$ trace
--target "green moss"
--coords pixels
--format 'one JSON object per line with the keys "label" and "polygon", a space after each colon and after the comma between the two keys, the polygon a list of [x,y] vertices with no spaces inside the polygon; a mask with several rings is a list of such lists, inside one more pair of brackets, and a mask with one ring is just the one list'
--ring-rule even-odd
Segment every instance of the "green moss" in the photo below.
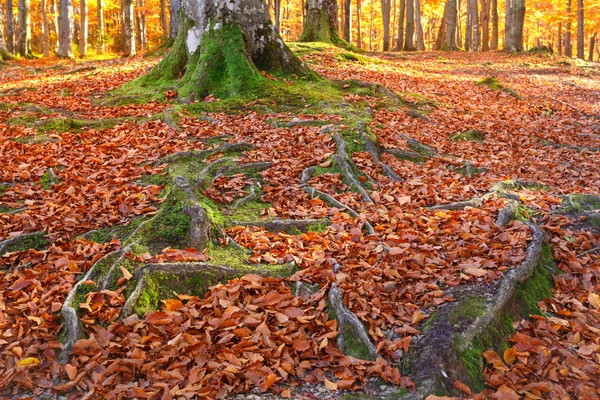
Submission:
{"label": "green moss", "polygon": [[481,297],[471,297],[465,301],[460,303],[460,306],[453,310],[448,316],[449,321],[454,324],[459,324],[463,322],[472,322],[478,317],[483,315],[487,309],[486,299]]}
{"label": "green moss", "polygon": [[170,246],[174,248],[182,248],[186,246],[189,240],[189,233],[191,226],[191,219],[184,212],[186,197],[184,193],[178,190],[171,190],[166,200],[162,205],[157,216],[149,225],[147,232],[147,242],[153,244],[153,246],[165,247]]}
{"label": "green moss", "polygon": [[31,249],[42,250],[46,248],[50,245],[50,241],[46,238],[44,232],[36,232],[38,233],[29,234],[24,236],[8,245],[1,254],[9,253]]}
{"label": "green moss", "polygon": [[142,176],[140,180],[142,185],[145,186],[163,186],[169,184],[170,180],[169,175],[167,174],[153,174],[151,175],[146,175]]}
{"label": "green moss", "polygon": [[135,305],[134,309],[135,313],[141,316],[150,311],[157,310],[160,302],[160,284],[155,276],[151,275],[144,275],[144,281],[145,289],[140,295]]}
{"label": "green moss", "polygon": [[53,184],[57,184],[61,181],[56,177],[54,179],[54,183],[53,181],[50,170],[48,170],[44,172],[44,173],[40,178],[40,184],[44,190],[51,190]]}
{"label": "green moss", "polygon": [[496,77],[487,77],[477,82],[478,85],[484,85],[488,87],[489,89],[498,90],[502,89],[504,86],[500,83]]}
{"label": "green moss", "polygon": [[[552,289],[554,285],[554,273],[541,266],[538,266],[530,279],[523,283],[518,284],[515,290],[515,296],[517,300],[517,304],[519,308],[520,314],[527,318],[530,315],[544,315],[544,314],[536,303],[546,298],[550,298],[552,295]],[[550,251],[549,246],[548,245],[548,250],[543,250],[546,252]],[[544,257],[551,257],[551,252],[550,255]]]}
{"label": "green moss", "polygon": [[584,194],[571,194],[563,197],[563,210],[568,213],[579,213],[600,210],[600,197],[592,195]]}
{"label": "green moss", "polygon": [[452,135],[449,139],[456,141],[468,141],[477,142],[481,143],[485,141],[485,133],[479,130],[474,129],[470,129],[463,132],[457,133]]}
{"label": "green moss", "polygon": [[111,241],[115,236],[122,242],[126,241],[131,235],[140,225],[140,224],[148,219],[144,218],[136,218],[125,224],[113,226],[109,226],[98,229],[87,237],[88,240],[98,243],[105,243]]}

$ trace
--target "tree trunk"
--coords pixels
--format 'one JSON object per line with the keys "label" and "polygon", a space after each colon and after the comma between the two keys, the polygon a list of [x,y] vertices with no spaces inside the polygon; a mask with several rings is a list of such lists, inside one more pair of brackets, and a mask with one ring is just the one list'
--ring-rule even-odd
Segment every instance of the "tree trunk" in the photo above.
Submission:
{"label": "tree trunk", "polygon": [[59,21],[59,13],[58,4],[57,0],[51,0],[50,5],[51,5],[52,19],[53,28],[56,35],[56,40],[52,45],[53,50],[56,54],[58,52],[59,38],[60,34]]}
{"label": "tree trunk", "polygon": [[492,37],[490,47],[491,50],[498,50],[499,46],[499,27],[498,4],[498,0],[491,0],[491,9],[492,31]]}
{"label": "tree trunk", "polygon": [[7,27],[7,39],[6,37],[7,45],[7,49],[9,53],[15,53],[15,35],[14,14],[13,9],[12,0],[6,0]]}
{"label": "tree trunk", "polygon": [[361,23],[362,25],[361,10],[361,0],[356,0],[357,10],[357,47],[362,50],[362,30]]}
{"label": "tree trunk", "polygon": [[102,0],[97,0],[97,32],[98,38],[97,40],[98,52],[103,53],[105,52],[105,48],[104,27],[103,4]]}
{"label": "tree trunk", "polygon": [[456,0],[447,0],[446,7],[446,27],[445,50],[457,50],[456,37],[457,15],[457,4]]}
{"label": "tree trunk", "polygon": [[81,59],[87,55],[88,28],[87,2],[87,0],[80,0],[80,24],[79,47],[79,52]]}
{"label": "tree trunk", "polygon": [[59,39],[59,46],[57,54],[59,57],[68,58],[73,58],[72,45],[72,30],[71,26],[73,18],[72,17],[73,10],[72,9],[72,0],[60,0]]}
{"label": "tree trunk", "polygon": [[414,38],[414,15],[415,17],[414,8],[414,0],[406,0],[406,30],[405,35],[404,50],[409,51],[415,51]]}
{"label": "tree trunk", "polygon": [[13,60],[14,58],[8,50],[7,48],[7,44],[4,35],[4,27],[3,20],[4,22],[3,12],[3,8],[0,3],[0,60]]}
{"label": "tree trunk", "polygon": [[581,59],[585,59],[584,48],[584,0],[577,0],[577,58]]}
{"label": "tree trunk", "polygon": [[566,23],[564,37],[564,49],[566,57],[572,57],[571,33],[571,0],[567,0],[566,5],[567,22]]}
{"label": "tree trunk", "polygon": [[593,61],[594,57],[594,50],[596,42],[596,33],[594,33],[594,34],[590,39],[590,44],[589,48],[588,59],[589,61]]}
{"label": "tree trunk", "polygon": [[45,58],[49,58],[49,27],[47,13],[47,5],[46,0],[41,0],[42,27],[42,42],[43,54]]}
{"label": "tree trunk", "polygon": [[511,6],[511,27],[509,37],[509,44],[508,51],[512,51],[519,52],[523,51],[523,33],[525,12],[526,8],[525,4],[525,0],[515,0]]}
{"label": "tree trunk", "polygon": [[274,0],[275,22],[275,27],[278,33],[282,32],[281,31],[281,0]]}
{"label": "tree trunk", "polygon": [[391,0],[381,0],[382,17],[383,23],[383,29],[384,33],[383,38],[383,52],[389,51],[390,47],[390,27],[391,5]]}
{"label": "tree trunk", "polygon": [[473,51],[480,51],[480,32],[478,4],[478,0],[470,0],[472,3],[473,30]]}
{"label": "tree trunk", "polygon": [[470,51],[472,47],[472,30],[473,30],[471,13],[473,12],[471,10],[472,6],[472,2],[471,0],[467,0],[466,5],[466,13],[465,36],[464,47],[465,51]]}
{"label": "tree trunk", "polygon": [[481,51],[489,51],[489,20],[490,0],[482,0],[481,3],[482,8],[481,9],[481,19],[480,17],[482,32],[481,47]]}
{"label": "tree trunk", "polygon": [[563,47],[562,42],[563,44],[562,27],[562,22],[559,22],[558,25],[558,55],[563,55]]}
{"label": "tree trunk", "polygon": [[[149,84],[162,79],[172,80],[184,75],[178,84],[178,93],[181,98],[191,100],[203,98],[210,94],[224,98],[252,91],[264,85],[265,79],[260,71],[282,74],[295,75],[311,78],[315,75],[296,57],[281,39],[272,22],[264,0],[185,0],[182,5],[183,11],[178,34],[173,46],[162,62],[142,79]],[[327,24],[328,30],[333,24],[330,17],[337,14],[325,13],[329,20]],[[319,8],[313,6],[307,9],[314,11]]]}
{"label": "tree trunk", "polygon": [[404,31],[405,9],[405,0],[400,0],[399,3],[399,11],[398,24],[397,41],[396,50],[398,51],[402,50],[404,41]]}
{"label": "tree trunk", "polygon": [[511,0],[505,0],[505,20],[504,41],[503,46],[504,50],[508,50],[509,40],[511,25],[510,17],[511,13],[511,6],[512,4]]}
{"label": "tree trunk", "polygon": [[123,6],[122,11],[123,20],[122,29],[122,33],[123,51],[126,56],[132,57],[136,55],[136,44],[134,18],[134,7],[133,0],[123,0],[122,2]]}
{"label": "tree trunk", "polygon": [[343,31],[344,39],[350,44],[352,44],[352,5],[351,0],[344,0],[344,11],[343,9],[344,19]]}
{"label": "tree trunk", "polygon": [[446,2],[444,9],[444,12],[441,21],[437,36],[434,47],[435,50],[441,50],[445,47],[444,46],[446,35],[446,29],[447,17],[448,7]]}
{"label": "tree trunk", "polygon": [[417,50],[421,51],[425,50],[424,40],[423,29],[421,14],[421,5],[420,0],[415,0],[415,22],[416,28],[417,46]]}
{"label": "tree trunk", "polygon": [[306,22],[300,40],[304,42],[314,42],[337,43],[341,42],[337,29],[338,25],[337,21],[338,7],[337,0],[307,0],[306,5]]}
{"label": "tree trunk", "polygon": [[[136,15],[137,24],[138,28],[139,44],[139,48],[140,48],[142,52],[147,50],[147,38],[146,23],[145,8],[145,4],[144,0],[138,0],[137,3],[138,7]],[[166,37],[168,31],[168,27],[167,30],[163,31],[163,37]],[[165,23],[166,21],[166,14],[165,16]]]}
{"label": "tree trunk", "polygon": [[167,15],[166,8],[167,10],[166,0],[160,0],[160,18],[161,24],[163,41],[169,38],[170,34],[168,25],[167,20]]}
{"label": "tree trunk", "polygon": [[23,57],[31,57],[31,25],[30,4],[30,0],[18,0],[18,18],[19,36],[17,46],[18,53]]}
{"label": "tree trunk", "polygon": [[171,0],[169,5],[170,15],[170,32],[169,39],[175,40],[179,29],[180,22],[180,18],[181,0]]}

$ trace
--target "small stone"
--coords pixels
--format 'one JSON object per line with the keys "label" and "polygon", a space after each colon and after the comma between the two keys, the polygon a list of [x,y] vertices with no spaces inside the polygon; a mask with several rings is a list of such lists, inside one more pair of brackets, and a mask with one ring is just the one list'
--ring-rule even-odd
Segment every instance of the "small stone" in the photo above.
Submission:
{"label": "small stone", "polygon": [[386,293],[390,293],[396,290],[396,283],[394,282],[386,282],[384,285],[384,290]]}

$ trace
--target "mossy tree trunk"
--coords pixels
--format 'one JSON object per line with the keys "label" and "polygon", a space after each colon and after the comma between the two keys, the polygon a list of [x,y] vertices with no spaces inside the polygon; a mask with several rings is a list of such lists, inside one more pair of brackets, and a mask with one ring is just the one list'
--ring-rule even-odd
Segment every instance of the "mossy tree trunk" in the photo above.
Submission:
{"label": "mossy tree trunk", "polygon": [[170,52],[165,58],[145,79],[152,81],[163,79],[177,79],[181,77],[178,87],[179,97],[191,100],[205,97],[210,94],[223,98],[238,95],[255,90],[264,82],[263,71],[278,75],[282,74],[304,76],[313,74],[291,51],[280,37],[272,23],[264,0],[183,0],[182,5],[182,17],[177,37]]}
{"label": "mossy tree trunk", "polygon": [[341,41],[338,32],[338,5],[337,0],[307,0],[305,13],[306,17],[306,23],[303,30],[300,41],[307,42],[317,42],[336,43]]}

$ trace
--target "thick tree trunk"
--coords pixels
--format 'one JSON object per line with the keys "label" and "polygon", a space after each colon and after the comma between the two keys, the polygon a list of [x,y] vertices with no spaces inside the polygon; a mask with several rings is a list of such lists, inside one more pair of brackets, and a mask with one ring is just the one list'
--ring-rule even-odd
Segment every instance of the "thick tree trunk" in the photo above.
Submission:
{"label": "thick tree trunk", "polygon": [[566,5],[567,22],[566,23],[564,37],[564,49],[566,57],[572,57],[571,33],[571,0],[567,0]]}
{"label": "thick tree trunk", "polygon": [[45,58],[49,58],[49,27],[47,13],[47,4],[46,0],[41,0],[42,27],[42,42],[43,54]]}
{"label": "thick tree trunk", "polygon": [[525,4],[525,0],[515,0],[511,6],[511,26],[509,38],[509,42],[508,51],[512,51],[519,52],[523,51],[523,38],[524,20],[526,7]]}
{"label": "thick tree trunk", "polygon": [[581,59],[585,59],[584,48],[584,0],[577,0],[577,58]]}
{"label": "thick tree trunk", "polygon": [[19,54],[23,57],[27,57],[31,56],[31,25],[30,4],[30,0],[18,0],[18,16],[19,36],[17,44],[17,49]]}
{"label": "thick tree trunk", "polygon": [[361,0],[356,0],[357,8],[356,13],[357,11],[357,47],[362,50],[362,30],[361,23],[362,25],[361,10]]}
{"label": "thick tree trunk", "polygon": [[473,31],[471,12],[472,5],[472,1],[471,0],[467,0],[466,5],[466,23],[464,47],[465,51],[470,51],[472,47],[472,29]]}
{"label": "thick tree trunk", "polygon": [[164,40],[168,39],[170,35],[170,33],[167,21],[167,15],[166,8],[167,10],[166,0],[160,0],[160,18],[162,30],[162,35]]}
{"label": "thick tree trunk", "polygon": [[491,0],[491,9],[492,31],[492,36],[490,46],[490,50],[498,50],[499,46],[499,23],[498,8],[498,4],[497,0]]}
{"label": "thick tree trunk", "polygon": [[512,0],[505,0],[505,20],[504,41],[503,46],[504,50],[508,50],[508,47],[510,39],[509,37],[510,35],[511,23],[510,19],[512,2],[510,1]]}
{"label": "thick tree trunk", "polygon": [[420,0],[415,0],[415,22],[416,28],[417,46],[417,50],[421,51],[425,50],[424,39],[423,28],[421,14],[421,4]]}
{"label": "thick tree trunk", "polygon": [[414,0],[406,0],[406,28],[405,35],[404,50],[411,51],[415,51],[414,38],[414,27],[415,29],[414,18],[415,15],[414,10]]}
{"label": "thick tree trunk", "polygon": [[102,0],[97,0],[97,36],[98,34],[97,42],[98,50],[101,54],[105,52],[104,24],[103,5]]}
{"label": "thick tree trunk", "polygon": [[481,51],[489,51],[489,18],[490,0],[482,0],[481,17],[480,19],[481,23],[482,32],[481,47]]}
{"label": "thick tree trunk", "polygon": [[437,36],[434,47],[435,50],[442,50],[444,47],[444,45],[446,37],[446,28],[448,7],[446,2],[444,9],[444,12],[441,21],[440,26],[438,30]]}
{"label": "thick tree trunk", "polygon": [[123,4],[122,11],[123,20],[122,29],[122,33],[123,51],[126,56],[132,57],[136,55],[136,46],[134,14],[134,7],[133,0],[123,0],[122,3]]}
{"label": "thick tree trunk", "polygon": [[80,24],[79,47],[79,52],[81,59],[87,55],[88,28],[88,21],[87,4],[87,0],[80,0]]}
{"label": "thick tree trunk", "polygon": [[300,40],[304,42],[314,42],[337,43],[341,42],[337,30],[337,25],[338,5],[337,0],[307,0],[306,5],[306,22]]}
{"label": "thick tree trunk", "polygon": [[[178,85],[179,97],[191,100],[205,97],[210,94],[220,97],[234,96],[253,90],[263,85],[265,79],[260,71],[309,77],[314,77],[313,73],[296,57],[282,40],[271,21],[267,7],[264,0],[185,0],[182,4],[184,18],[180,23],[180,29],[172,49],[159,65],[143,78],[146,82],[151,83],[161,79],[176,79],[183,75]],[[325,13],[328,18],[335,14]]]}
{"label": "thick tree trunk", "polygon": [[391,0],[381,0],[382,17],[383,23],[383,29],[384,33],[383,38],[383,52],[389,51],[390,47],[390,27],[391,5]]}
{"label": "thick tree trunk", "polygon": [[351,0],[344,0],[344,9],[343,7],[344,15],[344,20],[343,31],[344,39],[350,44],[352,44],[352,4]]}
{"label": "thick tree trunk", "polygon": [[398,24],[397,41],[396,50],[398,51],[402,50],[404,42],[404,31],[405,9],[405,0],[400,0],[399,3],[399,11]]}
{"label": "thick tree trunk", "polygon": [[594,50],[596,43],[596,33],[594,33],[594,34],[590,39],[590,44],[589,48],[588,59],[589,61],[593,61],[594,57]]}
{"label": "thick tree trunk", "polygon": [[472,2],[473,34],[473,51],[480,51],[480,28],[479,21],[478,0],[469,0]]}
{"label": "thick tree trunk", "polygon": [[458,11],[457,10],[457,0],[448,0],[446,4],[446,27],[445,50],[456,50],[457,48],[456,40],[457,18]]}
{"label": "thick tree trunk", "polygon": [[60,0],[59,45],[57,56],[65,58],[73,58],[72,43],[72,12],[73,14],[72,5],[72,0]]}
{"label": "thick tree trunk", "polygon": [[10,53],[7,48],[7,44],[4,35],[4,23],[3,8],[0,3],[0,60],[13,60],[14,58]]}
{"label": "thick tree trunk", "polygon": [[171,0],[169,5],[170,15],[170,32],[169,39],[175,40],[179,29],[180,22],[180,18],[181,0]]}

